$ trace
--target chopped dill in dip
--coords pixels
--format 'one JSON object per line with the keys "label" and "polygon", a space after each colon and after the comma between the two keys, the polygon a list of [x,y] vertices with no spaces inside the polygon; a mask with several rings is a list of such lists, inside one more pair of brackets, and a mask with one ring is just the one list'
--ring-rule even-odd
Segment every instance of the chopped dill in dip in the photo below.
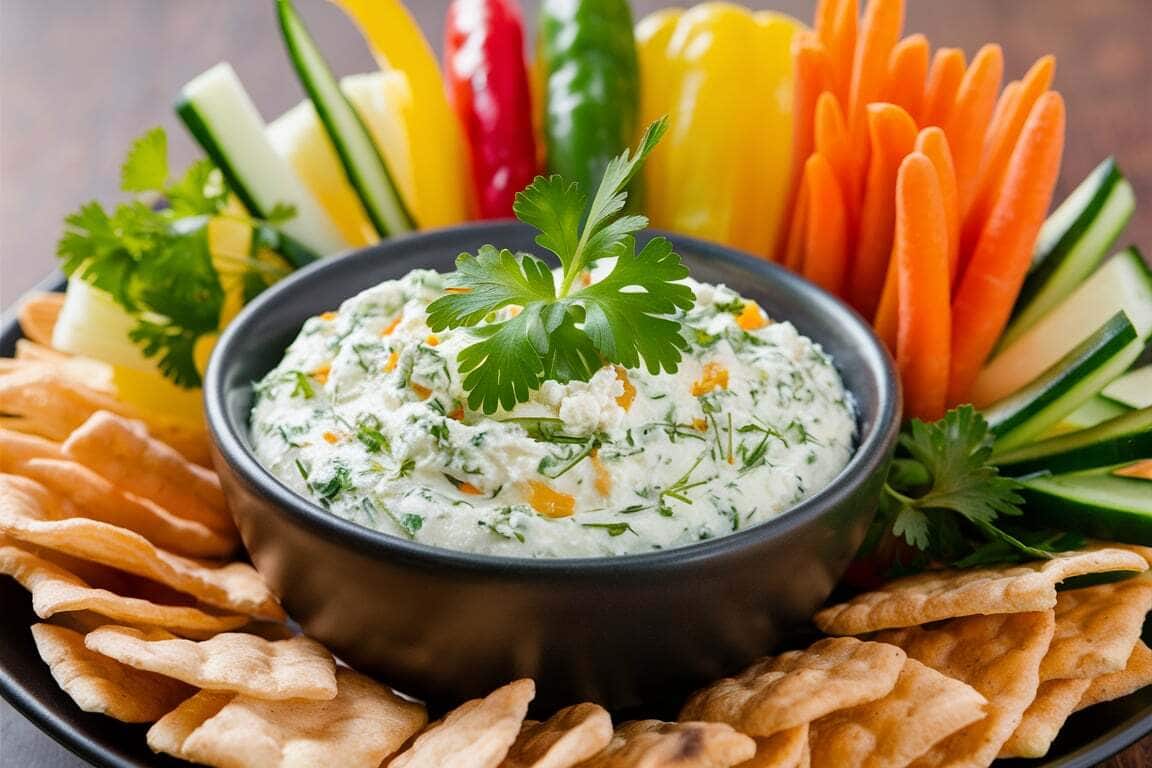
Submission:
{"label": "chopped dill in dip", "polygon": [[[432,332],[427,323],[427,306],[446,292],[442,274],[416,270],[401,279],[385,282],[346,301],[337,311],[309,319],[279,365],[259,383],[251,423],[257,458],[283,482],[335,515],[396,536],[444,548],[515,557],[580,557],[633,554],[672,548],[730,534],[774,518],[830,483],[853,455],[855,409],[828,355],[789,323],[770,320],[758,306],[726,288],[684,280],[696,297],[692,308],[674,314],[687,345],[676,373],[652,374],[644,367],[603,366],[587,381],[546,381],[523,402],[488,415],[469,408],[455,357],[477,338],[473,327]],[[509,319],[519,308],[507,305],[476,327]]]}

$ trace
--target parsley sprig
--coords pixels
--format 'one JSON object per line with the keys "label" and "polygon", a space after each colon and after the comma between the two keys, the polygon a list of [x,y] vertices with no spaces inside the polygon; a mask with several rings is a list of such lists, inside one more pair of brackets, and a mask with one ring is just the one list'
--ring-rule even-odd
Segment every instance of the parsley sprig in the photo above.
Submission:
{"label": "parsley sprig", "polygon": [[[447,277],[449,292],[428,307],[428,324],[433,331],[470,326],[479,340],[459,352],[458,362],[470,408],[490,413],[524,402],[543,381],[589,380],[598,369],[611,362],[631,369],[643,363],[651,373],[675,372],[687,345],[672,314],[693,306],[692,289],[680,282],[688,273],[666,238],[652,238],[637,252],[634,234],[649,224],[645,216],[624,213],[628,186],[667,127],[663,118],[648,126],[634,155],[627,150],[609,163],[591,203],[577,184],[557,176],[539,177],[517,196],[514,208],[517,218],[539,230],[535,242],[560,259],[560,276],[556,279],[549,264],[535,255],[485,245],[477,253],[458,256],[457,271]],[[615,257],[615,264],[604,278],[583,286],[579,280],[596,261]],[[520,306],[520,314],[492,323],[492,312],[511,305]]]}
{"label": "parsley sprig", "polygon": [[993,436],[983,416],[969,404],[953,409],[937,422],[910,421],[900,436],[897,454],[890,467],[877,516],[861,554],[877,551],[886,535],[901,539],[917,553],[911,562],[897,562],[898,570],[922,568],[932,564],[948,564],[963,567],[1052,557],[1051,553],[1078,546],[1079,542],[1061,533],[1023,530],[1004,519],[1021,516],[1023,500],[1017,493],[1020,484],[1010,478],[1001,476],[991,460]]}
{"label": "parsley sprig", "polygon": [[[94,200],[65,218],[65,229],[56,249],[65,274],[82,280],[105,292],[137,321],[128,338],[149,358],[156,358],[161,373],[179,386],[193,389],[202,383],[195,361],[196,343],[203,336],[217,331],[226,294],[210,250],[208,223],[214,217],[237,215],[226,212],[230,194],[218,170],[207,159],[194,163],[181,178],[170,180],[166,133],[158,126],[134,141],[121,168],[121,189],[133,197],[110,211]],[[237,262],[245,301],[289,271],[279,260],[262,259],[256,254],[216,254],[216,258]],[[280,205],[262,222],[240,217],[254,227],[253,248],[264,248],[277,240],[273,226],[295,215],[290,206]]]}

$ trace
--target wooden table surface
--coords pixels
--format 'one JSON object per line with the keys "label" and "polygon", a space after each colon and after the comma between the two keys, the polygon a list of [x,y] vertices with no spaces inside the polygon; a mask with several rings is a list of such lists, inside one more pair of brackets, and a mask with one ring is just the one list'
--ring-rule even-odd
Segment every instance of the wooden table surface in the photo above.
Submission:
{"label": "wooden table surface", "polygon": [[[176,167],[197,156],[169,107],[181,84],[221,59],[231,61],[267,119],[275,116],[302,98],[285,56],[268,0],[0,0],[0,304],[7,306],[54,266],[53,252],[63,216],[91,198],[116,199],[119,161],[132,138],[157,123],[169,129]],[[909,0],[907,30],[926,33],[935,45],[960,46],[970,54],[987,40],[1004,45],[1007,78],[1018,78],[1033,60],[1050,51],[1058,56],[1056,87],[1065,94],[1070,111],[1060,196],[1108,154],[1114,154],[1143,200],[1152,199],[1152,137],[1148,130],[1152,51],[1146,38],[1152,26],[1152,0]],[[373,62],[341,12],[319,0],[297,0],[318,39],[339,74],[371,70]],[[0,703],[0,754],[20,744],[37,744],[38,766],[70,766],[78,763]],[[418,0],[409,3],[438,45],[446,0]],[[1152,204],[1143,205],[1125,238],[1152,250]],[[1151,737],[1105,765],[1113,768],[1152,766]],[[810,18],[814,0],[753,0],[750,4]],[[635,0],[638,16],[671,0]],[[530,15],[537,3],[521,0]]]}

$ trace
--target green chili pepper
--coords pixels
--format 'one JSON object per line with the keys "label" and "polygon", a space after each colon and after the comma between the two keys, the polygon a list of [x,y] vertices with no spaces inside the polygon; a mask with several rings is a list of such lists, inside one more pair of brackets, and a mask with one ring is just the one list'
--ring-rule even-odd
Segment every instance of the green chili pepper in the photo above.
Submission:
{"label": "green chili pepper", "polygon": [[637,127],[639,96],[639,75],[631,9],[627,0],[544,0],[540,14],[539,61],[544,88],[544,127],[550,172],[578,182],[587,193],[594,190],[609,160],[631,145]]}

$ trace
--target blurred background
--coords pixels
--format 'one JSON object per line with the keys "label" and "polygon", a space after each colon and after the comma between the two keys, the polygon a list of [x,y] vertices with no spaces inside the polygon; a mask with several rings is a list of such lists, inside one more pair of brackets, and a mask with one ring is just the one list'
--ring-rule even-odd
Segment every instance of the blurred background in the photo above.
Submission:
{"label": "blurred background", "polygon": [[[0,0],[0,304],[6,306],[53,268],[55,244],[63,217],[88,199],[116,200],[119,164],[130,141],[153,124],[169,128],[176,168],[197,155],[169,106],[181,85],[219,60],[230,60],[268,121],[303,97],[285,56],[269,0]],[[1152,0],[908,0],[906,31],[926,33],[934,45],[960,46],[971,55],[984,41],[1001,42],[1006,56],[1005,80],[1020,76],[1035,58],[1050,51],[1058,57],[1055,87],[1065,93],[1069,109],[1068,139],[1059,198],[1104,157],[1114,153],[1145,204],[1138,209],[1128,237],[1152,249],[1152,109],[1149,105],[1152,54],[1146,35],[1152,27]],[[299,0],[299,7],[339,75],[369,71],[374,67],[367,49],[344,14],[323,0]],[[414,0],[409,3],[437,48],[440,44],[446,0]],[[815,0],[745,0],[752,7],[778,9],[810,22]],[[671,0],[634,0],[636,18],[669,4]],[[527,15],[535,17],[535,0],[521,0]]]}

